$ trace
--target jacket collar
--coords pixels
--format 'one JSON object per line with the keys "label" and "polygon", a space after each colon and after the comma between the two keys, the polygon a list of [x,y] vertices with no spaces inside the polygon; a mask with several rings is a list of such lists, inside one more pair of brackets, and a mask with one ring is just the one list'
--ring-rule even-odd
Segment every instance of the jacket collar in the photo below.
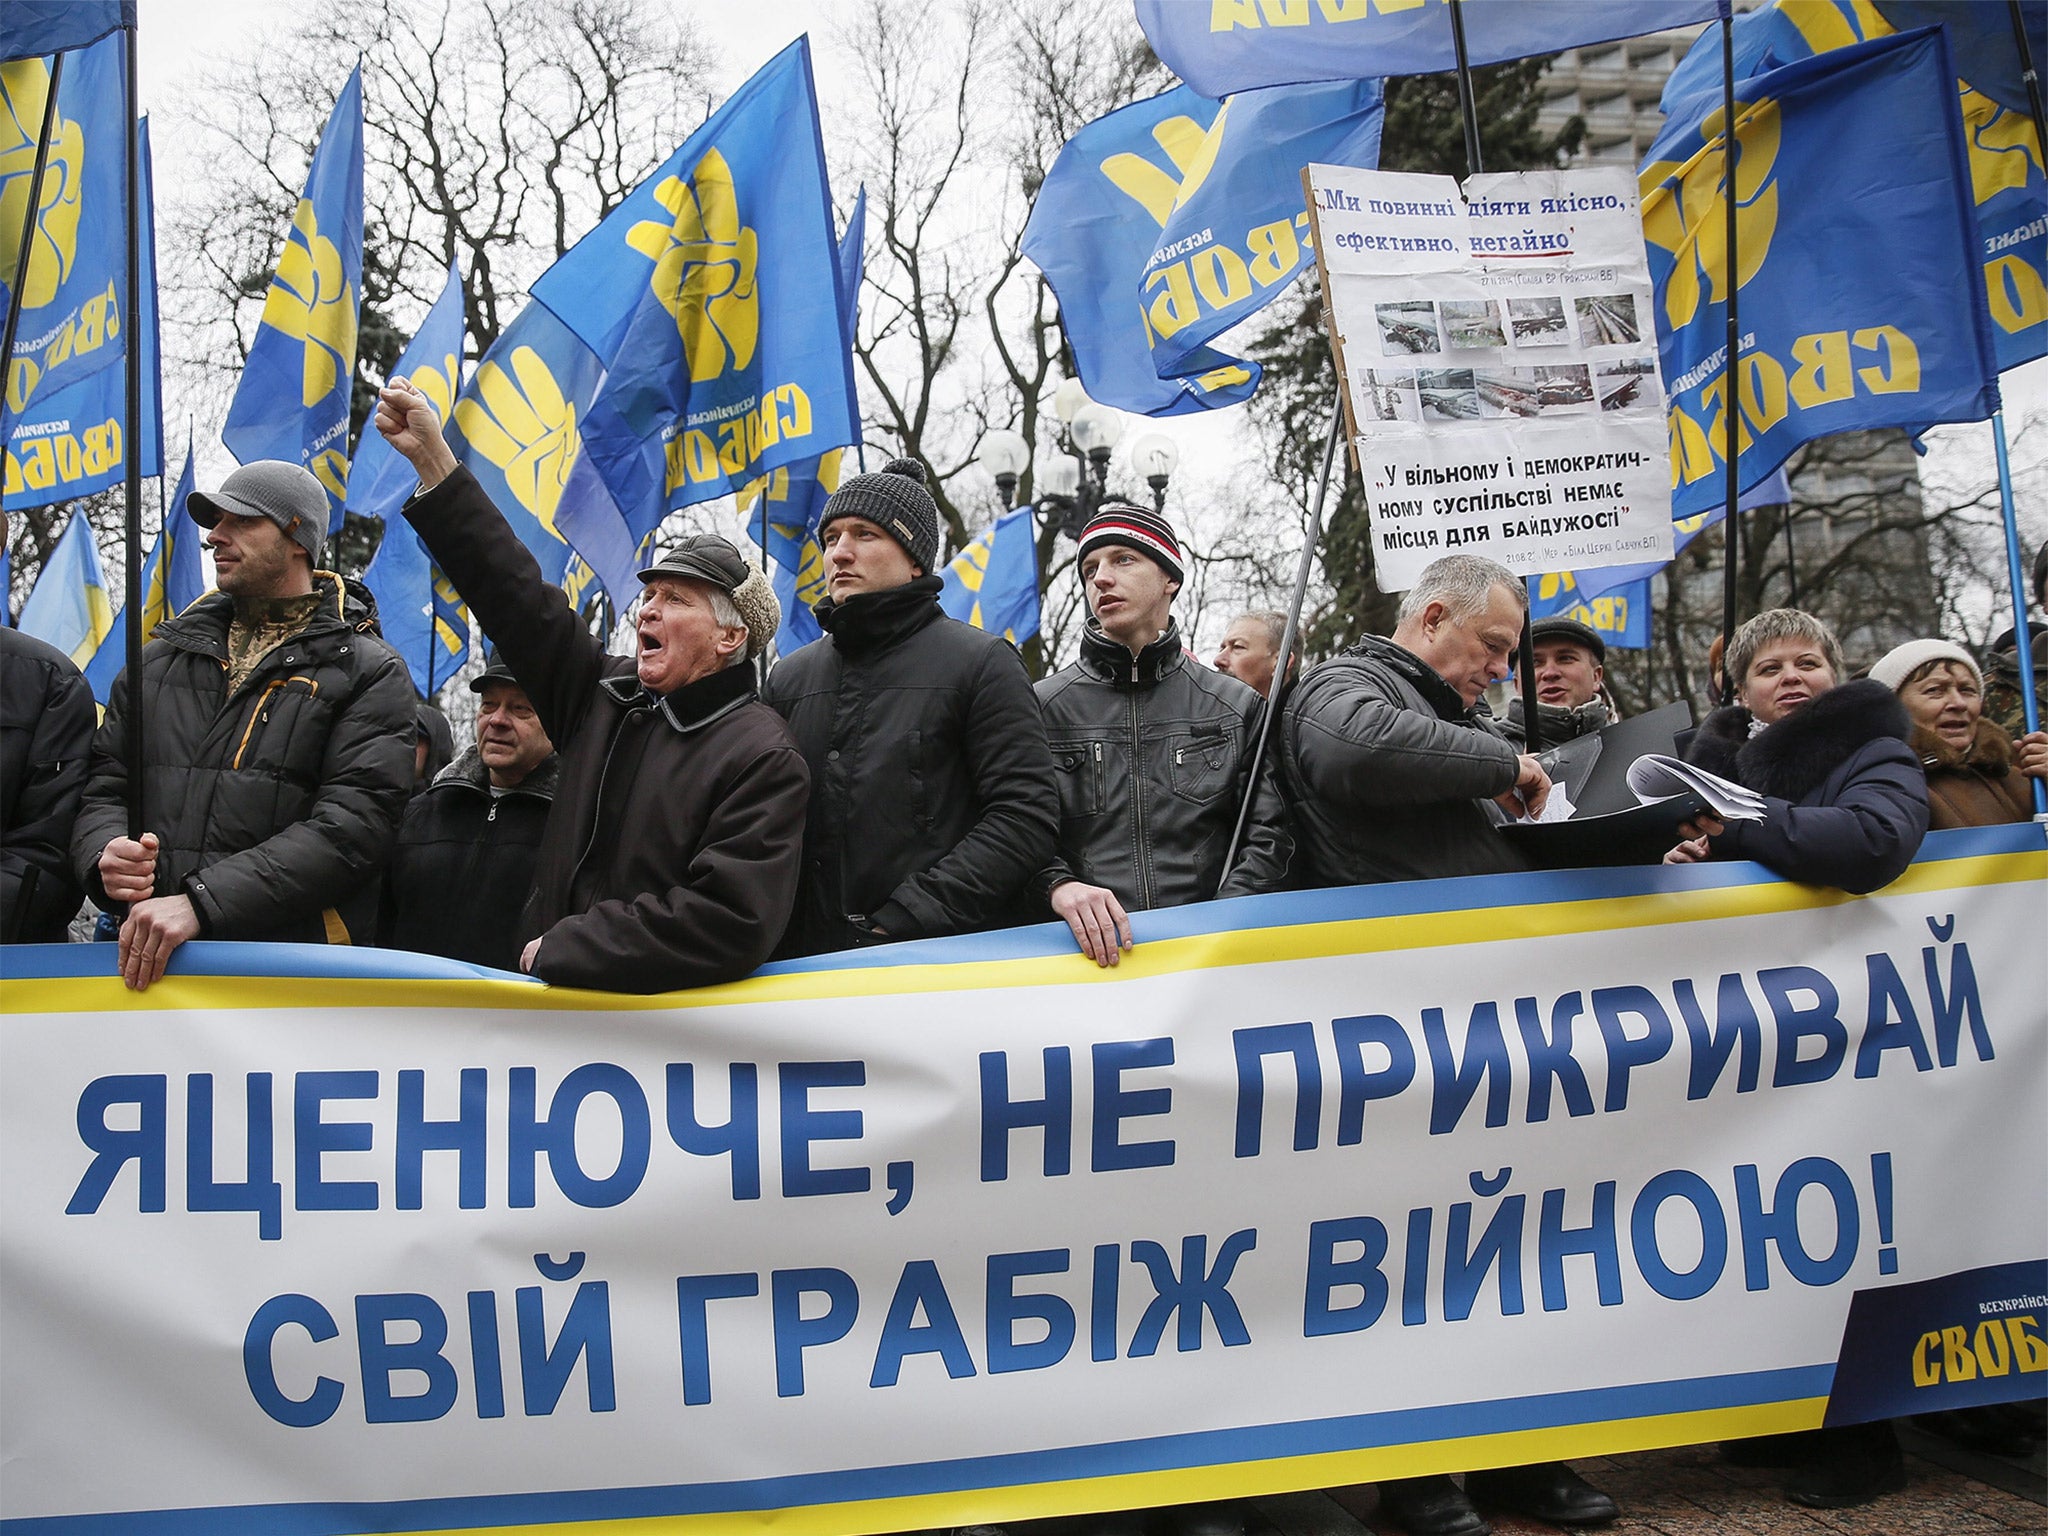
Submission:
{"label": "jacket collar", "polygon": [[629,674],[603,678],[598,685],[616,701],[629,709],[656,708],[679,735],[693,733],[756,698],[757,678],[753,665],[744,664],[728,666],[665,694],[656,694],[646,688],[635,675]]}
{"label": "jacket collar", "polygon": [[[472,744],[434,777],[429,790],[457,787],[488,793],[491,787],[488,770],[482,762],[478,748]],[[560,755],[551,752],[518,784],[504,793],[531,795],[551,802],[560,778]]]}
{"label": "jacket collar", "polygon": [[1080,665],[1092,677],[1122,688],[1150,687],[1180,668],[1186,661],[1177,624],[1170,619],[1166,630],[1134,656],[1126,646],[1109,638],[1092,617],[1086,621],[1081,643]]}
{"label": "jacket collar", "polygon": [[[159,623],[151,634],[151,640],[161,639],[177,648],[225,658],[228,633],[235,617],[235,601],[228,593],[210,590],[178,614]],[[351,632],[344,618],[344,590],[340,578],[329,571],[314,571],[312,578],[315,592],[323,597],[313,617],[295,638],[314,638],[322,641]]]}
{"label": "jacket collar", "polygon": [[1476,705],[1467,706],[1461,696],[1428,664],[1405,648],[1384,637],[1368,635],[1344,654],[1378,662],[1403,675],[1440,717],[1446,720],[1471,723]]}
{"label": "jacket collar", "polygon": [[1910,745],[1928,770],[1973,770],[1993,778],[2003,777],[2009,770],[2012,762],[2011,738],[1993,721],[1979,717],[1970,743],[1964,748],[1956,748],[1932,731],[1917,725],[1913,728]]}
{"label": "jacket collar", "polygon": [[813,612],[838,649],[853,652],[887,647],[945,616],[936,601],[944,585],[940,577],[928,574],[895,588],[853,595],[841,603],[828,598],[816,605]]}

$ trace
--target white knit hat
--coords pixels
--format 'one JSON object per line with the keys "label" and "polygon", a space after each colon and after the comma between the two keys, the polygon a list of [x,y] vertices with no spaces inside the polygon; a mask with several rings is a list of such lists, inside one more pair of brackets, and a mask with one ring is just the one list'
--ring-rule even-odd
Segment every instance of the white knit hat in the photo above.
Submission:
{"label": "white knit hat", "polygon": [[1897,646],[1871,667],[1867,675],[1896,693],[1911,675],[1922,666],[1935,661],[1950,661],[1960,663],[1969,671],[1981,690],[1983,681],[1980,666],[1967,650],[1952,643],[1936,639],[1919,639]]}

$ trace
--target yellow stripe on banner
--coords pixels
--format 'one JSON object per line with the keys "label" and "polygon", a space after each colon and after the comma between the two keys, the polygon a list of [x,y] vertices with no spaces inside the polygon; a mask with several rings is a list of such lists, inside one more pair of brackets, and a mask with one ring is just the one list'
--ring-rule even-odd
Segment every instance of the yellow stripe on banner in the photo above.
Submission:
{"label": "yellow stripe on banner", "polygon": [[112,1012],[185,1008],[424,1007],[591,1012],[625,1012],[1142,980],[1192,970],[1610,931],[1818,910],[1866,900],[2048,879],[2048,849],[1917,863],[1873,898],[1781,881],[1692,890],[1293,924],[1148,941],[1106,972],[1079,953],[1027,958],[833,969],[760,977],[678,993],[636,996],[471,979],[167,977],[144,994],[127,992],[116,977],[24,979],[7,984],[6,1013]]}
{"label": "yellow stripe on banner", "polygon": [[861,1536],[1115,1510],[1140,1510],[1168,1505],[1327,1488],[1394,1478],[1605,1455],[1817,1428],[1824,1420],[1826,1397],[1426,1442],[1422,1444],[1037,1484],[769,1510],[442,1530],[421,1536],[708,1536],[712,1533],[773,1531],[774,1536]]}

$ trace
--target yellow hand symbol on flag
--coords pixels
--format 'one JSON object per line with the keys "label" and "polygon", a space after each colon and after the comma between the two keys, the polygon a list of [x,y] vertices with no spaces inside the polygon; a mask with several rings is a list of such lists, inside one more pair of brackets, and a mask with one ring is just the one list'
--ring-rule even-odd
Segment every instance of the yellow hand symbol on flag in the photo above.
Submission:
{"label": "yellow hand symbol on flag", "polygon": [[742,224],[732,174],[723,156],[714,148],[698,163],[688,184],[671,176],[657,186],[654,198],[673,218],[669,224],[643,220],[628,232],[627,244],[655,261],[650,289],[675,318],[692,381],[702,382],[717,378],[729,366],[744,367],[753,357],[759,334],[755,231]]}
{"label": "yellow hand symbol on flag", "polygon": [[485,361],[473,380],[474,395],[455,402],[452,419],[465,440],[501,471],[514,497],[559,540],[553,518],[581,445],[574,406],[566,399],[543,359],[530,347],[518,347],[512,352],[510,376],[497,362]]}
{"label": "yellow hand symbol on flag", "polygon": [[261,322],[303,343],[302,404],[310,407],[326,400],[354,368],[358,320],[356,298],[345,280],[341,255],[334,243],[319,233],[311,201],[301,198],[264,307]]}
{"label": "yellow hand symbol on flag", "polygon": [[[1703,147],[1682,166],[1672,162],[1655,162],[1640,173],[1645,239],[1674,254],[1676,263],[1665,289],[1665,311],[1673,328],[1688,324],[1700,308],[1704,278],[1714,301],[1726,301],[1726,220],[1720,111],[1718,107],[1702,121]],[[1765,262],[1776,224],[1777,188],[1771,177],[1780,142],[1780,120],[1777,102],[1737,103],[1735,185],[1739,263],[1738,286],[1748,283]]]}
{"label": "yellow hand symbol on flag", "polygon": [[[49,89],[49,69],[40,58],[12,61],[0,69],[0,281],[12,283],[19,258],[20,232],[28,204],[42,122]],[[20,299],[25,309],[50,303],[75,262],[85,151],[84,135],[79,123],[59,116],[55,121],[38,200],[30,263]]]}

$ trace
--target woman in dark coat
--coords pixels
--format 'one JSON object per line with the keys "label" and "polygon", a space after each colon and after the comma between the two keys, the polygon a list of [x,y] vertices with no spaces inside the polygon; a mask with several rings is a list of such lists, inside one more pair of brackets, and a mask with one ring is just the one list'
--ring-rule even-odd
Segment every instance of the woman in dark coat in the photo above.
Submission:
{"label": "woman in dark coat", "polygon": [[2018,823],[2032,819],[2034,806],[2029,778],[2048,778],[2048,732],[2035,731],[2017,741],[1984,713],[1984,678],[1975,660],[1965,649],[1944,641],[1923,638],[1897,647],[1871,668],[1869,677],[1895,691],[1913,724],[1910,744],[1926,769],[1931,830]]}
{"label": "woman in dark coat", "polygon": [[1737,631],[1729,648],[1729,676],[1735,680],[1736,702],[1709,715],[1687,748],[1688,760],[1763,794],[1768,809],[1764,819],[1727,825],[1706,821],[1664,858],[1668,864],[1710,859],[1753,859],[1788,879],[1864,894],[1890,884],[1910,865],[1928,825],[1927,785],[1918,759],[1909,746],[1910,722],[1891,689],[1870,680],[1839,684],[1844,669],[1839,644],[1823,622],[1799,610],[1777,609],[1758,614]]}
{"label": "woman in dark coat", "polygon": [[[1737,858],[1756,860],[1788,879],[1865,894],[1890,884],[1910,865],[1928,826],[1927,783],[1908,741],[1911,727],[1904,709],[1886,685],[1868,680],[1837,684],[1845,669],[1837,640],[1821,621],[1796,609],[1761,612],[1737,630],[1727,651],[1737,702],[1710,713],[1686,751],[1687,759],[1764,795],[1766,818],[1726,825],[1706,819],[1664,859],[1668,863]],[[1815,1508],[1858,1506],[1905,1487],[1904,1459],[1892,1425],[1882,1421],[1728,1442],[1723,1453],[1738,1464],[1790,1467],[1784,1486],[1788,1500]]]}

